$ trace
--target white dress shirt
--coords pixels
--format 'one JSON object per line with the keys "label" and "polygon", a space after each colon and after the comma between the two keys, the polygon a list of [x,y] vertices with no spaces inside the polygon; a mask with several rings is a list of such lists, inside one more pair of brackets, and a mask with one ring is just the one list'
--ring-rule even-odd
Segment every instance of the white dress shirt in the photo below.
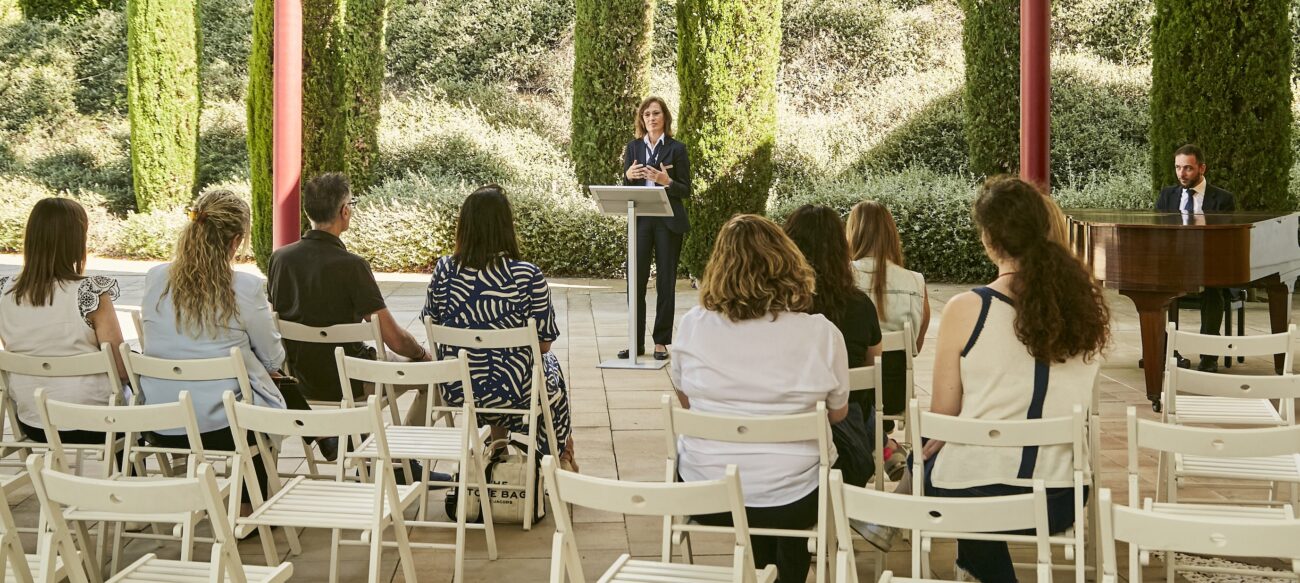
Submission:
{"label": "white dress shirt", "polygon": [[[651,144],[648,132],[643,138],[645,144],[647,149],[647,156],[646,165],[658,169],[659,165],[656,155],[659,148],[663,145],[665,136],[662,133],[656,143]],[[654,180],[649,178],[645,180],[645,186],[659,186]],[[650,163],[653,159],[654,163]]]}
{"label": "white dress shirt", "polygon": [[[1203,176],[1199,183],[1191,189],[1194,196],[1194,205],[1193,214],[1203,214],[1203,205],[1207,184]],[[1188,189],[1180,187],[1181,193],[1178,208],[1180,212],[1186,212],[1185,209],[1187,203]]]}

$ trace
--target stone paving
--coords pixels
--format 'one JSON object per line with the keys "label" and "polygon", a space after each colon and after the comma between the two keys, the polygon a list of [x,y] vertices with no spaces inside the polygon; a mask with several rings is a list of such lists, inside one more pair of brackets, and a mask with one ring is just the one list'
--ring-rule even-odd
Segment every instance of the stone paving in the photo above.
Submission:
{"label": "stone paving", "polygon": [[[665,450],[659,399],[673,389],[666,369],[658,371],[601,370],[595,364],[611,357],[626,344],[626,305],[622,281],[557,279],[550,281],[561,337],[553,346],[562,363],[570,386],[577,459],[584,474],[631,480],[662,480]],[[1130,300],[1108,292],[1112,308],[1114,341],[1103,366],[1101,384],[1102,444],[1100,473],[1102,485],[1113,489],[1116,501],[1127,501],[1124,411],[1134,405],[1143,418],[1155,418],[1142,391],[1142,372],[1135,366],[1140,352],[1136,314]],[[516,525],[497,525],[499,559],[488,561],[482,535],[470,531],[466,581],[544,581],[547,577],[554,521],[547,519],[526,533]],[[577,509],[574,518],[587,577],[595,577],[622,552],[641,557],[658,557],[661,527],[658,520]],[[380,284],[392,313],[418,338],[425,338],[418,320],[428,276],[423,274],[379,274]],[[122,296],[117,303],[127,340],[135,337],[128,310],[137,309],[143,292],[144,273],[153,263],[91,258],[91,273],[115,276],[121,284]],[[927,336],[927,347],[916,359],[916,393],[923,406],[928,405],[934,342],[947,299],[970,286],[933,284],[929,288],[933,321]],[[295,563],[295,580],[324,580],[328,571],[328,534],[311,530],[305,535],[303,555],[281,558]],[[421,581],[451,581],[450,552],[415,550],[415,562]],[[347,547],[341,553],[341,581],[365,581],[366,555],[363,548]],[[730,561],[730,542],[697,541],[696,552],[702,562],[725,563]],[[1267,333],[1267,304],[1253,303],[1247,305],[1247,334]],[[938,543],[933,554],[934,574],[941,577],[950,576],[954,549],[950,543]],[[697,295],[684,280],[676,289],[678,316],[697,303]],[[874,566],[875,556],[861,539],[856,544],[860,571],[866,580]],[[1233,374],[1264,374],[1272,368],[1269,360],[1253,359],[1232,369]],[[403,581],[395,550],[384,552],[385,581]],[[900,543],[888,557],[889,567],[908,573],[907,543]],[[35,523],[35,499],[16,499],[19,524]],[[175,550],[134,541],[127,549],[131,557],[150,551],[168,557]],[[1146,496],[1153,490],[1154,458],[1147,456],[1141,485]],[[254,540],[240,544],[246,560],[262,562],[261,545]],[[0,255],[0,275],[16,274],[21,257]],[[301,464],[301,451],[290,447],[282,464],[290,469]],[[413,541],[450,540],[446,533],[415,532]],[[1233,492],[1210,490],[1199,493],[1228,500],[1238,495]],[[1184,326],[1196,324],[1197,313],[1183,311]],[[1032,572],[1022,571],[1023,580],[1033,580]],[[279,552],[288,554],[281,534]],[[1150,575],[1163,571],[1153,564]],[[1127,554],[1121,549],[1120,561],[1126,561]],[[255,266],[239,267],[256,272]]]}

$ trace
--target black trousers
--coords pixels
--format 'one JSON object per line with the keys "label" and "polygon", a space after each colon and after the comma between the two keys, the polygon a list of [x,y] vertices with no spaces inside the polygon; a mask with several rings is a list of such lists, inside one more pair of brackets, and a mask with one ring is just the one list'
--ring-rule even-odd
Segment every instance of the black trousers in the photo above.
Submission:
{"label": "black trousers", "polygon": [[[1225,297],[1228,292],[1227,288],[1206,288],[1199,294],[1201,323],[1199,333],[1205,335],[1221,335],[1223,318],[1226,301]],[[1169,321],[1177,323],[1177,297],[1171,307]],[[1200,355],[1203,360],[1211,360],[1216,359],[1217,355]]]}
{"label": "black trousers", "polygon": [[[228,427],[199,434],[204,449],[223,451],[236,451],[237,447],[235,443],[233,433]],[[176,435],[166,435],[149,432],[145,434],[145,440],[154,446],[181,449],[190,447],[188,436],[184,434]],[[266,456],[258,455],[253,459],[253,466],[258,479],[259,489],[264,501],[268,492],[268,472]],[[247,432],[247,439],[249,444],[255,444],[256,440],[253,432]],[[250,502],[251,498],[245,488],[241,502]]]}
{"label": "black trousers", "polygon": [[[767,565],[775,564],[778,572],[777,581],[787,583],[796,582],[803,583],[807,578],[812,557],[808,551],[808,539],[795,537],[750,536],[756,567],[760,569]],[[816,524],[818,517],[818,490],[815,489],[806,496],[787,505],[772,507],[746,507],[746,516],[750,528],[806,529]],[[711,526],[731,526],[733,521],[730,513],[693,516],[698,523]]]}
{"label": "black trousers", "polygon": [[655,344],[670,345],[672,340],[672,331],[675,306],[675,285],[683,235],[672,231],[663,220],[657,217],[638,218],[637,231],[637,334],[638,342],[644,342],[646,323],[646,297],[650,271],[651,254],[653,253],[656,267],[656,292],[657,296],[655,321],[652,336]]}

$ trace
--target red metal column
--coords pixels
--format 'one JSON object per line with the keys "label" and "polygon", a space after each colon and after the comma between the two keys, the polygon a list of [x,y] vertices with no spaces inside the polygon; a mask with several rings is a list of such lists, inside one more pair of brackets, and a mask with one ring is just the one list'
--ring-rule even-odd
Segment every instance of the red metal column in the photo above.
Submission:
{"label": "red metal column", "polygon": [[1021,178],[1028,182],[1038,184],[1047,192],[1050,188],[1050,49],[1049,41],[1050,21],[1050,0],[1020,0],[1021,26],[1021,61],[1020,170]]}
{"label": "red metal column", "polygon": [[303,67],[302,0],[274,0],[273,87],[273,247],[277,249],[297,241],[300,236],[300,217],[299,186],[302,162],[302,71]]}

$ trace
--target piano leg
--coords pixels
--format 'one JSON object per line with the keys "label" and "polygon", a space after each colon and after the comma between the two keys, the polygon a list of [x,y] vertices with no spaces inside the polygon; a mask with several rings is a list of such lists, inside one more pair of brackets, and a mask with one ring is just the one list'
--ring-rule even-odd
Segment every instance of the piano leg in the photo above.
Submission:
{"label": "piano leg", "polygon": [[[1269,301],[1271,330],[1274,334],[1287,331],[1290,321],[1292,290],[1292,283],[1275,275],[1265,280],[1264,288],[1267,290]],[[1279,354],[1274,355],[1275,363],[1275,372],[1280,375],[1290,371],[1284,371],[1286,355]]]}
{"label": "piano leg", "polygon": [[1120,290],[1120,294],[1129,297],[1135,304],[1139,317],[1146,394],[1156,412],[1161,411],[1161,399],[1165,362],[1165,325],[1170,302],[1182,292],[1175,291],[1152,291]]}

